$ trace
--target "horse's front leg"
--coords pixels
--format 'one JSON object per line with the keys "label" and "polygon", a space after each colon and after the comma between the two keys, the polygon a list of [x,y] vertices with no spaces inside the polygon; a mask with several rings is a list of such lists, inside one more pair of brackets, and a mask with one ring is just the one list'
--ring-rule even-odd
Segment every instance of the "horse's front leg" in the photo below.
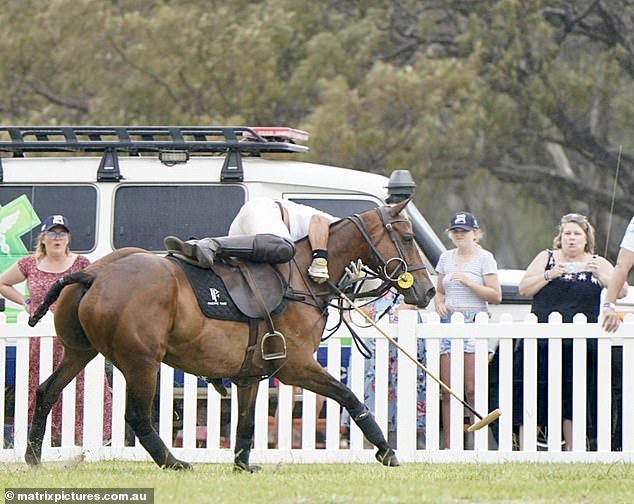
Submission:
{"label": "horse's front leg", "polygon": [[246,387],[238,387],[238,418],[236,438],[234,454],[234,472],[242,471],[251,473],[259,471],[262,467],[254,465],[249,465],[249,458],[254,435],[254,422],[256,398],[259,384],[255,383]]}
{"label": "horse's front leg", "polygon": [[350,416],[361,430],[367,440],[377,447],[376,459],[386,466],[398,466],[399,462],[393,450],[389,445],[370,411],[354,394],[350,389],[332,376],[316,361],[313,360],[298,372],[294,372],[289,368],[285,368],[279,377],[283,383],[297,385],[310,390],[316,393],[333,399],[348,410]]}
{"label": "horse's front leg", "polygon": [[31,426],[29,433],[25,458],[26,463],[30,465],[38,465],[41,460],[42,445],[46,427],[46,420],[61,391],[95,356],[97,352],[93,350],[85,351],[75,351],[65,348],[63,357],[60,363],[48,379],[39,385],[36,392],[36,401]]}

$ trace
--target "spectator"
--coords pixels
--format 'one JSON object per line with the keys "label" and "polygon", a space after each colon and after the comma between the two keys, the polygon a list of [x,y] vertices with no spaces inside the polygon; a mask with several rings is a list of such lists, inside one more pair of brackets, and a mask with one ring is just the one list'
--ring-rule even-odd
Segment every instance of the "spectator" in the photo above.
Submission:
{"label": "spectator", "polygon": [[[436,268],[438,275],[435,308],[443,323],[449,323],[453,313],[461,312],[466,323],[474,322],[477,312],[488,312],[488,303],[500,304],[502,295],[497,273],[497,263],[491,252],[483,249],[478,243],[482,235],[477,220],[472,213],[461,211],[452,216],[448,230],[448,236],[456,247],[442,254]],[[475,404],[475,339],[464,339],[464,392],[466,400],[469,404]],[[440,378],[446,385],[451,386],[450,365],[451,340],[442,338],[440,345]],[[442,394],[442,415],[444,448],[450,448],[450,394],[443,389]]]}
{"label": "spectator", "polygon": [[[388,441],[392,447],[396,448],[397,406],[398,374],[398,349],[390,343],[388,361]],[[388,315],[391,323],[398,323],[398,314],[403,310],[417,309],[411,305],[403,304],[402,296],[392,291],[389,291],[380,298],[360,308],[374,321],[378,322],[382,316]],[[371,338],[366,344],[372,353],[370,358],[365,363],[364,396],[363,400],[370,411],[375,412],[376,370],[376,338]],[[418,448],[424,448],[425,441],[426,411],[426,374],[418,368],[417,373],[417,419],[416,423],[418,432],[417,441]],[[417,339],[417,349],[418,359],[425,364],[425,343],[424,339]],[[346,427],[349,423],[349,417],[344,409],[343,422]]]}
{"label": "spectator", "polygon": [[[67,219],[61,215],[51,215],[44,220],[38,237],[35,253],[22,258],[0,275],[0,295],[24,307],[30,315],[39,305],[53,283],[66,275],[84,268],[90,264],[89,260],[82,255],[70,251],[71,235]],[[29,338],[29,399],[28,418],[31,423],[35,402],[35,393],[39,384],[40,338]],[[75,443],[81,444],[83,435],[84,375],[83,371],[76,377]],[[109,388],[104,376],[104,440],[110,439],[111,431],[111,412],[112,400]],[[61,441],[61,422],[62,404],[61,396],[52,409],[52,436],[55,444]],[[60,362],[63,352],[62,344],[55,338],[53,344],[53,366],[56,367]],[[26,280],[29,296],[20,293],[14,286]],[[55,303],[50,308],[54,313]]]}
{"label": "spectator", "polygon": [[[585,216],[572,213],[563,216],[560,221],[559,230],[553,241],[553,250],[548,249],[540,252],[529,265],[519,285],[520,295],[533,297],[531,312],[536,315],[539,323],[547,323],[550,312],[560,312],[564,323],[571,323],[575,314],[583,313],[589,322],[597,322],[599,312],[601,291],[612,275],[613,267],[606,259],[595,254],[595,238],[594,229]],[[572,383],[573,379],[572,360],[573,343],[571,339],[564,339],[562,346],[562,403],[563,431],[566,450],[572,450]],[[537,426],[547,427],[548,409],[548,378],[548,341],[541,338],[538,342]],[[587,423],[589,439],[596,439],[596,395],[597,339],[588,339],[587,344],[587,394],[588,402]],[[514,422],[519,428],[521,450],[523,437],[522,425],[523,411],[523,341],[517,341],[514,356]]]}
{"label": "spectator", "polygon": [[608,284],[603,306],[604,310],[603,326],[606,331],[610,332],[614,332],[619,328],[620,320],[616,311],[615,303],[619,294],[623,295],[627,295],[627,278],[629,273],[634,265],[634,217],[632,217],[623,237],[614,270]]}

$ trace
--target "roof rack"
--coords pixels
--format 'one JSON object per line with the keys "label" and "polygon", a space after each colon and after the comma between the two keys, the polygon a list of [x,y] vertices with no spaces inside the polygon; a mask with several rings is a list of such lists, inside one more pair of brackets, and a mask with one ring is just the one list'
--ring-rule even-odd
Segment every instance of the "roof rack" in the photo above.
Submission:
{"label": "roof rack", "polygon": [[[132,127],[128,126],[93,126],[89,127],[61,126],[26,127],[22,126],[0,126],[0,150],[20,154],[26,152],[102,152],[109,148],[125,152],[156,152],[166,149],[205,153],[214,152],[225,152],[229,147],[244,152],[306,152],[309,148],[287,141],[271,141],[257,132],[266,130],[259,128],[225,126],[215,127],[151,126]],[[284,128],[289,132],[300,131]],[[288,134],[287,139],[296,138]],[[11,140],[6,140],[7,133]]]}
{"label": "roof rack", "polygon": [[[305,132],[288,128],[262,128],[235,126],[138,126],[0,126],[0,151],[13,153],[13,157],[24,157],[24,152],[95,152],[104,153],[97,179],[115,181],[122,179],[118,171],[117,153],[122,151],[137,156],[140,152],[173,153],[187,153],[181,161],[172,156],[167,164],[187,161],[190,153],[227,153],[221,176],[221,180],[243,180],[241,154],[259,155],[263,153],[300,153],[308,151],[308,147],[293,142],[308,139]],[[0,163],[0,181],[2,181],[2,168]]]}

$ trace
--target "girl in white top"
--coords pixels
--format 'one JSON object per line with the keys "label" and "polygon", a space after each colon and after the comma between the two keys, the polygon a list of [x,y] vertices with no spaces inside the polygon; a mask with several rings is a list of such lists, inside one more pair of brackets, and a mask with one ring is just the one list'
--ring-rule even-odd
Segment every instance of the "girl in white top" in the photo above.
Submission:
{"label": "girl in white top", "polygon": [[[473,322],[477,313],[481,311],[488,311],[488,303],[500,304],[502,296],[497,274],[497,265],[493,255],[479,246],[480,230],[476,218],[470,212],[457,212],[451,219],[448,234],[456,248],[445,252],[440,257],[436,270],[438,275],[435,301],[435,309],[445,324],[449,322],[453,312],[462,312],[465,322]],[[464,391],[468,404],[474,404],[475,341],[471,339],[464,339]],[[442,390],[442,411],[444,448],[450,448],[450,394]],[[450,339],[441,339],[441,350],[440,375],[442,381],[450,386]]]}

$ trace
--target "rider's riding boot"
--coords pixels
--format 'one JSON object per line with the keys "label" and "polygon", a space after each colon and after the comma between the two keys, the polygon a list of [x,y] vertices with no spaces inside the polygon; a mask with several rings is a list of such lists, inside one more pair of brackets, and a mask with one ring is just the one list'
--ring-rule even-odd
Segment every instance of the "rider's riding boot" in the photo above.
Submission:
{"label": "rider's riding boot", "polygon": [[176,252],[186,257],[195,259],[203,266],[210,267],[214,261],[216,247],[213,241],[213,238],[207,238],[200,240],[195,240],[195,239],[184,241],[177,237],[169,236],[164,239],[166,250]]}
{"label": "rider's riding boot", "polygon": [[215,254],[225,257],[235,257],[256,262],[270,263],[275,264],[288,262],[292,259],[295,253],[295,245],[291,240],[271,234],[258,234],[254,235],[239,235],[213,238],[216,246]]}
{"label": "rider's riding boot", "polygon": [[257,234],[255,235],[242,235],[208,238],[197,240],[189,240],[185,242],[175,237],[168,237],[164,240],[167,250],[176,251],[187,257],[194,258],[203,266],[212,266],[216,257],[234,257],[255,262],[276,263],[282,263],[290,261],[293,257],[295,252],[295,247],[293,242],[285,238],[270,234]]}
{"label": "rider's riding boot", "polygon": [[322,257],[314,258],[308,270],[308,274],[311,278],[311,279],[317,283],[322,283],[326,282],[329,278],[328,270],[327,265],[327,259]]}

